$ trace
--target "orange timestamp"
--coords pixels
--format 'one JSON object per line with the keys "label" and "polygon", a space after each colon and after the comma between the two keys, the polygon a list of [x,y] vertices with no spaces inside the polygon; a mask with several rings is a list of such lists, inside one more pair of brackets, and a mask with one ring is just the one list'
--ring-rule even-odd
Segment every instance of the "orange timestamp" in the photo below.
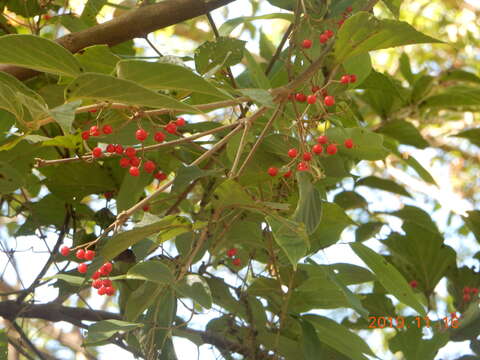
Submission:
{"label": "orange timestamp", "polygon": [[414,327],[421,328],[425,327],[430,328],[432,323],[437,327],[444,328],[458,328],[459,324],[459,318],[455,316],[448,317],[444,317],[437,320],[432,320],[428,317],[421,317],[419,316],[406,318],[402,316],[393,317],[377,316],[369,316],[369,324],[368,328],[374,329],[393,328],[397,328],[397,329]]}

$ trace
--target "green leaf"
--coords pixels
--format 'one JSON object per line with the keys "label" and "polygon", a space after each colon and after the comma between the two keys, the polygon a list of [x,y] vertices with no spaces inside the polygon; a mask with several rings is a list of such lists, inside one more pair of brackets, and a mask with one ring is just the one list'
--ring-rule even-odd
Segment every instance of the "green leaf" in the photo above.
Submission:
{"label": "green leaf", "polygon": [[311,235],[312,251],[316,251],[319,249],[325,248],[339,241],[342,233],[346,227],[355,224],[349,216],[344,211],[340,206],[334,203],[327,202],[323,202],[322,209],[322,219],[316,231]]}
{"label": "green leaf", "polygon": [[247,60],[247,67],[249,72],[249,76],[252,83],[256,85],[256,87],[263,89],[267,89],[271,88],[270,82],[260,64],[256,61],[252,55],[248,50],[244,50],[244,54]]}
{"label": "green leaf", "polygon": [[144,194],[144,189],[151,181],[151,175],[145,172],[141,172],[139,176],[135,177],[131,176],[128,172],[125,172],[116,201],[117,212],[118,210],[120,212],[129,208],[139,201]]}
{"label": "green leaf", "polygon": [[72,102],[61,105],[50,110],[50,114],[55,120],[62,128],[68,135],[72,130],[72,125],[75,118],[75,109],[81,105],[81,101],[77,100],[77,101]]}
{"label": "green leaf", "polygon": [[384,134],[388,135],[397,140],[402,144],[411,145],[421,149],[423,149],[429,146],[429,144],[422,136],[416,127],[412,124],[404,120],[394,120],[385,123],[382,127],[378,129],[378,132]]}
{"label": "green leaf", "polygon": [[0,160],[0,194],[7,194],[12,192],[23,185],[24,181],[24,176],[11,165],[8,163]]}
{"label": "green leaf", "polygon": [[305,256],[309,248],[309,239],[303,224],[278,216],[267,216],[266,220],[272,230],[274,239],[286,254],[294,269],[296,269],[297,264],[300,259]]}
{"label": "green leaf", "polygon": [[344,22],[338,33],[335,43],[335,56],[338,63],[342,63],[347,59],[369,51],[411,44],[426,43],[438,43],[440,41],[419,32],[406,22],[385,19],[380,21],[368,12],[358,12]]}
{"label": "green leaf", "polygon": [[5,330],[0,330],[0,358],[4,359],[8,359],[8,338],[6,334]]}
{"label": "green leaf", "polygon": [[360,300],[358,296],[351,291],[339,278],[337,274],[333,271],[331,267],[324,267],[321,269],[324,269],[328,278],[337,285],[340,290],[344,293],[345,297],[350,304],[352,308],[358,312],[364,319],[368,320],[369,313],[362,305]]}
{"label": "green leaf", "polygon": [[251,197],[244,189],[241,185],[233,180],[229,179],[222,183],[215,189],[214,194],[214,202],[215,206],[229,207],[254,206],[255,202],[251,198]]}
{"label": "green leaf", "polygon": [[22,104],[16,100],[16,94],[13,89],[6,85],[0,82],[0,109],[3,109],[14,115],[19,122],[23,122],[23,118],[24,110]]}
{"label": "green leaf", "polygon": [[380,231],[384,224],[385,223],[379,222],[370,222],[363,224],[358,227],[355,232],[356,241],[361,242],[368,240],[372,238]]}
{"label": "green leaf", "polygon": [[364,197],[357,193],[353,191],[344,191],[335,195],[334,202],[339,205],[345,210],[359,208],[367,208],[368,204]]}
{"label": "green leaf", "polygon": [[229,36],[236,27],[242,23],[256,20],[269,19],[283,19],[291,22],[294,18],[292,14],[282,13],[271,13],[266,15],[256,16],[244,16],[236,18],[230,19],[223,23],[220,27],[218,31],[221,36]]}
{"label": "green leaf", "polygon": [[128,298],[126,305],[125,312],[125,318],[128,320],[133,321],[137,319],[150,305],[160,298],[166,293],[165,289],[165,285],[154,282],[146,281],[133,291]]}
{"label": "green leaf", "polygon": [[110,48],[106,45],[95,45],[86,48],[77,54],[75,56],[86,72],[91,72],[107,74],[112,74],[118,61],[120,60],[120,57],[111,52]]}
{"label": "green leaf", "polygon": [[470,142],[479,147],[480,147],[480,128],[474,128],[476,129],[471,129],[465,130],[461,132],[451,136],[457,137],[464,138],[468,139]]}
{"label": "green leaf", "polygon": [[479,77],[473,73],[460,69],[450,69],[452,70],[448,70],[441,74],[439,80],[442,82],[459,81],[470,82],[478,84],[480,84],[480,77]]}
{"label": "green leaf", "polygon": [[360,179],[356,182],[356,186],[365,186],[386,191],[397,194],[409,197],[413,197],[405,189],[404,187],[389,179],[384,179],[373,176],[368,176]]}
{"label": "green leaf", "polygon": [[135,323],[118,320],[103,320],[89,326],[86,341],[87,345],[91,345],[107,340],[115,334],[120,331],[127,332],[132,330],[144,326],[140,323]]}
{"label": "green leaf", "polygon": [[364,354],[376,357],[372,351],[362,338],[349,330],[344,326],[326,317],[315,315],[303,315],[302,318],[311,323],[316,329],[318,337],[322,343],[326,344],[341,353],[354,360],[367,360],[367,358]]}
{"label": "green leaf", "polygon": [[103,6],[107,3],[107,0],[88,0],[86,3],[81,15],[80,18],[83,22],[89,26],[92,26],[97,25],[96,17],[101,10]]}
{"label": "green leaf", "polygon": [[131,268],[129,270],[126,275],[127,279],[133,279],[144,280],[159,283],[170,283],[174,281],[174,276],[170,269],[160,261],[156,260],[149,260],[135,265]]}
{"label": "green leaf", "polygon": [[410,61],[408,55],[404,52],[402,52],[402,53],[399,60],[399,68],[402,75],[410,84],[413,84],[414,82],[415,77],[411,70]]}
{"label": "green leaf", "polygon": [[467,211],[468,216],[462,216],[462,218],[472,232],[475,236],[478,242],[480,242],[480,210],[470,210],[472,211]]}
{"label": "green leaf", "polygon": [[387,213],[387,214],[399,217],[405,221],[410,221],[418,225],[435,234],[439,234],[438,228],[431,218],[429,214],[424,210],[414,206],[405,205],[402,209],[394,212]]}
{"label": "green leaf", "polygon": [[175,284],[174,289],[180,294],[184,297],[190,298],[197,302],[206,309],[210,309],[212,305],[212,296],[208,284],[200,275],[188,275],[180,282]]}
{"label": "green leaf", "polygon": [[216,65],[223,64],[223,66],[232,66],[242,61],[246,41],[225,37],[221,37],[213,41],[207,41],[195,50],[195,63],[196,69],[199,73],[204,74],[216,66]]}
{"label": "green leaf", "polygon": [[319,191],[313,186],[311,176],[304,172],[296,172],[299,190],[299,198],[295,212],[293,215],[293,219],[304,224],[308,234],[312,234],[317,228],[321,220],[322,212],[322,200]]}
{"label": "green leaf", "polygon": [[173,215],[169,215],[156,222],[143,226],[138,226],[132,229],[117,234],[110,238],[102,248],[99,253],[104,259],[106,261],[112,259],[128,248],[146,237],[164,230],[169,227],[176,217]]}
{"label": "green leaf", "polygon": [[262,105],[270,108],[274,108],[275,106],[272,95],[267,91],[262,89],[258,89],[254,88],[250,89],[244,88],[246,89],[238,89],[238,92],[245,96],[246,96]]}
{"label": "green leaf", "polygon": [[192,165],[194,166],[187,166],[181,165],[177,170],[175,178],[172,187],[172,192],[180,192],[184,190],[191,182],[202,177],[208,176],[219,172],[215,170],[201,170],[198,166]]}
{"label": "green leaf", "polygon": [[318,353],[319,349],[321,348],[321,344],[319,340],[315,329],[311,323],[304,320],[299,320],[302,327],[302,335],[301,340],[302,338],[303,352],[303,359],[308,360],[319,360]]}
{"label": "green leaf", "polygon": [[350,157],[365,160],[382,160],[389,154],[388,150],[383,146],[383,141],[384,139],[382,135],[374,133],[364,128],[346,128],[332,127],[327,130],[326,134],[330,139],[339,144],[343,144],[346,139],[351,138],[355,146],[351,149],[347,149],[342,146],[338,148],[340,154]]}
{"label": "green leaf", "polygon": [[[397,331],[396,335],[388,341],[391,352],[397,352],[401,351],[405,359],[411,359],[434,360],[439,350],[449,342],[449,335],[447,331],[438,331],[433,327],[433,337],[429,339],[424,339],[423,331],[420,327],[412,325],[401,331]],[[444,327],[444,324],[439,325]]]}
{"label": "green leaf", "polygon": [[357,56],[353,58],[348,58],[343,64],[346,73],[351,74],[355,74],[358,80],[353,84],[351,84],[348,86],[354,88],[359,86],[370,74],[372,70],[372,66],[370,56],[368,52],[366,52]]}
{"label": "green leaf", "polygon": [[72,54],[62,46],[50,40],[38,36],[28,35],[7,35],[0,37],[0,63],[15,65],[43,72],[67,76],[78,76],[83,70],[81,66]]}
{"label": "green leaf", "polygon": [[393,295],[400,301],[416,310],[416,311],[422,315],[426,314],[424,307],[415,296],[410,286],[398,270],[382,256],[362,244],[362,243],[357,242],[349,244],[351,248],[374,273],[376,275],[378,280],[387,291]]}
{"label": "green leaf", "polygon": [[480,89],[477,87],[471,87],[459,85],[455,86],[444,87],[440,93],[426,98],[421,105],[423,107],[449,109],[447,108],[470,107],[476,107],[480,106]]}
{"label": "green leaf", "polygon": [[167,96],[155,92],[155,91],[145,88],[138,84],[132,81],[120,79],[107,75],[101,74],[87,73],[76,78],[65,90],[65,97],[67,101],[78,99],[84,99],[101,100],[113,102],[120,102],[125,104],[150,107],[155,108],[166,108],[174,110],[182,110],[195,113],[200,112],[193,107]]}
{"label": "green leaf", "polygon": [[2,83],[11,89],[16,92],[20,92],[29,97],[33,98],[39,102],[45,102],[41,95],[34,91],[28,87],[22,82],[13,76],[7,73],[0,71],[0,83]]}
{"label": "green leaf", "polygon": [[214,96],[221,98],[231,98],[228,93],[223,92],[206,80],[192,71],[188,67],[167,63],[158,63],[134,60],[122,60],[117,65],[117,71],[119,78],[135,81],[139,84],[149,89],[158,90],[164,89],[169,90],[178,90],[191,91]]}
{"label": "green leaf", "polygon": [[286,10],[293,11],[296,5],[296,0],[267,0],[271,5],[279,7]]}
{"label": "green leaf", "polygon": [[383,0],[383,2],[391,12],[397,19],[399,18],[400,8],[403,1],[404,0]]}

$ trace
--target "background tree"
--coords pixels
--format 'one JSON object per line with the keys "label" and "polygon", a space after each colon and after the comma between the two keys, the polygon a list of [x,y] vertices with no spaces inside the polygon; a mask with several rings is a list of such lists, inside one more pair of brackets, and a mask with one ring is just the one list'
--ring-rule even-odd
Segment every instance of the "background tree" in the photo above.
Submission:
{"label": "background tree", "polygon": [[[123,358],[168,359],[197,357],[176,346],[183,338],[199,347],[198,358],[208,358],[207,343],[221,359],[343,359],[392,358],[394,353],[406,359],[479,358],[478,261],[480,222],[478,187],[480,132],[476,111],[480,105],[478,66],[478,4],[460,1],[272,0],[239,3],[233,0],[173,0],[112,3],[101,0],[88,0],[85,4],[10,0],[0,2],[0,171],[2,263],[0,352],[16,359],[106,358],[103,346],[116,346]],[[236,16],[248,6],[249,16]],[[28,267],[18,264],[28,255]]]}

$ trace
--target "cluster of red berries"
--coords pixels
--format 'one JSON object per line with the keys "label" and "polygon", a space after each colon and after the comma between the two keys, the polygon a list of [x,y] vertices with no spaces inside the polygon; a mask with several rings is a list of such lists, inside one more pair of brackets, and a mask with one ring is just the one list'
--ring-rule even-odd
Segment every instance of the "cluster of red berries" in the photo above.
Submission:
{"label": "cluster of red berries", "polygon": [[357,79],[355,74],[346,74],[341,77],[340,82],[344,84],[353,83],[355,83]]}
{"label": "cluster of red berries", "polygon": [[232,259],[232,264],[236,266],[240,266],[241,264],[241,259],[237,257],[236,258],[237,252],[238,252],[236,248],[229,248],[231,249],[227,250],[227,256]]}
{"label": "cluster of red berries", "polygon": [[[112,281],[109,279],[99,279],[102,277],[108,277],[112,270],[113,266],[109,261],[100,267],[92,276],[93,281],[91,286],[98,290],[98,295],[114,295],[115,289],[112,285]],[[84,260],[89,261],[93,260],[96,254],[93,250],[78,249],[75,254],[76,258],[80,260]],[[80,263],[77,268],[78,272],[83,274],[87,272],[89,266],[85,263]],[[68,256],[71,250],[68,246],[64,246],[60,249],[60,253],[64,256]]]}
{"label": "cluster of red berries", "polygon": [[473,297],[477,297],[479,293],[479,289],[478,288],[465,286],[463,289],[463,301],[465,302],[469,302],[471,301]]}
{"label": "cluster of red berries", "polygon": [[[309,168],[309,163],[313,158],[312,153],[319,155],[324,152],[324,145],[327,145],[325,150],[328,155],[335,155],[338,150],[338,144],[333,143],[329,142],[328,136],[322,135],[317,138],[317,144],[312,146],[312,152],[304,152],[302,155],[302,161],[298,162],[296,169],[299,171],[307,171]],[[299,153],[297,149],[292,148],[288,150],[287,154],[290,158],[294,159],[298,158]],[[279,169],[275,167],[270,167],[267,171],[268,174],[273,177],[279,173]],[[353,140],[349,138],[344,141],[344,145],[347,149],[351,149],[354,145]],[[282,175],[285,178],[290,178],[293,173],[290,169]]]}
{"label": "cluster of red berries", "polygon": [[[124,155],[119,161],[119,165],[124,168],[129,168],[129,174],[133,176],[139,176],[142,163],[142,159],[136,156],[138,151],[132,147],[128,147],[124,149],[122,145],[118,144],[108,144],[106,148],[106,152],[111,154]],[[91,136],[96,137],[103,134],[108,135],[112,133],[113,129],[111,125],[105,125],[100,129],[97,125],[92,125],[89,130],[83,131],[81,135],[84,140],[88,140]],[[166,180],[167,175],[160,171],[154,172],[156,168],[155,162],[148,160],[143,163],[143,170],[148,173],[154,173],[154,177],[160,181]],[[177,127],[185,126],[186,122],[183,117],[179,117],[175,121],[171,121],[163,127],[167,133],[173,134],[177,134]],[[141,128],[135,131],[135,136],[137,140],[143,143],[149,136],[148,132]],[[167,136],[161,131],[156,131],[153,137],[156,142],[160,143],[164,141]],[[98,146],[92,149],[92,158],[98,158],[102,157],[104,151]]]}
{"label": "cluster of red berries", "polygon": [[[331,30],[325,30],[319,37],[320,43],[324,44],[324,43],[328,42],[329,39],[334,36],[334,32]],[[313,41],[310,39],[304,39],[301,44],[302,48],[307,49],[311,48],[313,44]]]}

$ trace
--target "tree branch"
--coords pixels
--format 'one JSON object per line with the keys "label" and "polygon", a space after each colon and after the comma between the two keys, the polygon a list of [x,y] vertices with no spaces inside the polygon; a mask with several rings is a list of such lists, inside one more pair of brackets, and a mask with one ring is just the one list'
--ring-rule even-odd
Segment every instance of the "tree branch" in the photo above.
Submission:
{"label": "tree branch", "polygon": [[[167,0],[155,4],[143,6],[137,9],[128,12],[107,22],[92,27],[79,32],[69,34],[58,39],[57,42],[73,53],[75,53],[89,46],[101,44],[112,46],[116,45],[134,38],[145,38],[148,33],[182,22],[207,13],[236,0]],[[39,73],[32,70],[10,65],[0,65],[0,70],[8,73],[23,81],[34,76]]]}

